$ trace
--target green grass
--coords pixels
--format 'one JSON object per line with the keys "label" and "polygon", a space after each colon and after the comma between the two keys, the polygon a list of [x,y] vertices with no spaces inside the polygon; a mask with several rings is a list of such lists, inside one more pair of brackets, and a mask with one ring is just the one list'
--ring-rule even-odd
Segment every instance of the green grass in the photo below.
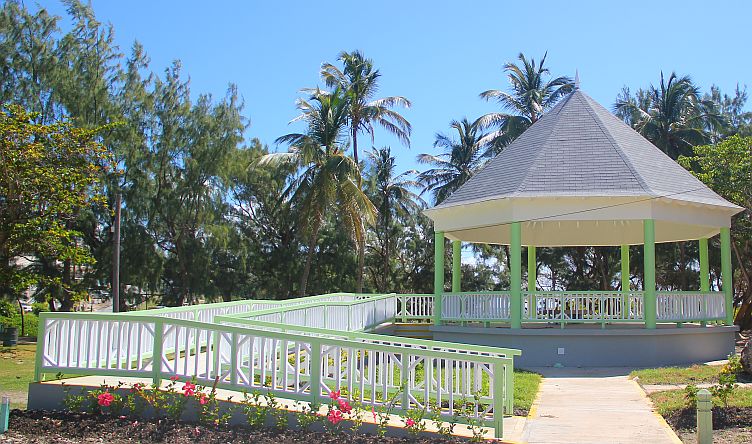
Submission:
{"label": "green grass", "polygon": [[718,377],[723,366],[719,365],[715,366],[705,365],[694,365],[687,367],[666,367],[650,369],[635,370],[630,373],[630,378],[639,377],[640,384],[685,384],[714,383],[718,381]]}
{"label": "green grass", "polygon": [[[685,399],[685,394],[684,390],[670,390],[652,393],[654,394],[649,395],[655,406],[658,413],[664,415],[689,406]],[[729,398],[728,403],[729,407],[752,407],[752,388],[737,388]],[[714,405],[719,406],[724,405],[714,396],[713,401]]]}
{"label": "green grass", "polygon": [[36,345],[33,344],[29,345],[19,345],[13,348],[9,347],[0,347],[0,393],[6,393],[10,395],[13,408],[24,408],[26,404],[26,396],[28,389],[28,384],[33,380],[34,374],[35,357]]}
{"label": "green grass", "polygon": [[514,408],[526,411],[529,411],[538,392],[542,378],[541,374],[519,369],[514,370]]}

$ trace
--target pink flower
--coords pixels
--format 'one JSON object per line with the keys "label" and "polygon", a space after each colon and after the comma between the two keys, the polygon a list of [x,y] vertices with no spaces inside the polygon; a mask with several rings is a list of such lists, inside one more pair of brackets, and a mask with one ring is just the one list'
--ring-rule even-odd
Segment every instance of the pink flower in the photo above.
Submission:
{"label": "pink flower", "polygon": [[185,396],[191,396],[195,395],[196,389],[196,385],[189,381],[186,381],[183,387],[184,395]]}
{"label": "pink flower", "polygon": [[331,410],[330,410],[327,416],[328,421],[334,425],[335,425],[342,421],[343,419],[341,410],[333,409]]}
{"label": "pink flower", "polygon": [[130,390],[132,394],[133,393],[140,392],[146,386],[142,383],[134,383]]}
{"label": "pink flower", "polygon": [[202,394],[200,395],[199,401],[200,405],[204,405],[208,403],[209,401],[208,397],[206,395]]}
{"label": "pink flower", "polygon": [[352,409],[350,405],[347,401],[343,399],[338,399],[339,409],[344,413],[350,413]]}
{"label": "pink flower", "polygon": [[415,421],[411,418],[408,418],[406,421],[406,427],[411,428],[415,426],[416,425]]}
{"label": "pink flower", "polygon": [[329,397],[334,400],[336,400],[340,398],[340,391],[333,391],[329,393]]}
{"label": "pink flower", "polygon": [[114,400],[114,396],[108,392],[106,391],[97,396],[99,406],[109,407],[111,404]]}
{"label": "pink flower", "polygon": [[374,421],[375,423],[377,420],[377,413],[376,415],[375,407],[372,406],[372,413]]}
{"label": "pink flower", "polygon": [[174,382],[178,381],[180,378],[179,376],[175,375],[170,377],[170,380]]}

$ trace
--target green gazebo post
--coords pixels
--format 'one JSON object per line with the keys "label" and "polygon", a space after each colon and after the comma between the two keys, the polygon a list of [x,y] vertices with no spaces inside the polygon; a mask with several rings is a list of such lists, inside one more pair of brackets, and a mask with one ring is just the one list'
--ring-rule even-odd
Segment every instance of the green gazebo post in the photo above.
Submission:
{"label": "green gazebo post", "polygon": [[631,289],[630,274],[630,256],[629,245],[621,245],[621,276],[622,298],[622,318],[626,320],[629,318],[630,312],[630,298],[629,294]]}
{"label": "green gazebo post", "polygon": [[[705,293],[709,292],[710,287],[709,286],[710,279],[709,274],[709,265],[708,242],[708,238],[701,238],[699,241],[699,250],[700,272],[700,291]],[[707,302],[705,301],[704,312],[707,317]],[[706,326],[706,321],[700,321],[701,326]]]}
{"label": "green gazebo post", "polygon": [[434,325],[441,325],[442,301],[444,286],[444,231],[435,231],[435,257],[434,280]]}
{"label": "green gazebo post", "polygon": [[511,233],[510,234],[511,241],[510,250],[510,294],[511,328],[521,328],[522,314],[521,268],[521,226],[520,222],[513,222],[510,226]]}
{"label": "green gazebo post", "polygon": [[461,241],[455,239],[452,243],[452,292],[457,293],[461,292]]}
{"label": "green gazebo post", "polygon": [[528,259],[528,275],[527,290],[529,293],[533,293],[536,291],[537,283],[537,268],[536,251],[536,247],[532,245],[527,247]]}
{"label": "green gazebo post", "polygon": [[731,254],[731,248],[730,227],[720,227],[721,253],[722,292],[723,291],[725,298],[725,310],[726,314],[725,325],[732,325],[734,320],[733,293]]}
{"label": "green gazebo post", "polygon": [[655,269],[655,227],[654,220],[650,219],[643,220],[644,240],[644,313],[645,327],[649,329],[656,329],[656,292]]}

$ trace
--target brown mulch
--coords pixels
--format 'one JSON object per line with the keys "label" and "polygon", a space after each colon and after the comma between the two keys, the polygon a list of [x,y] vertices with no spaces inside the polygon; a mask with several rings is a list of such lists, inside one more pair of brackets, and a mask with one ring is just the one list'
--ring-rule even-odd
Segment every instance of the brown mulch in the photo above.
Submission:
{"label": "brown mulch", "polygon": [[[752,408],[748,407],[713,407],[713,430],[748,427],[752,427]],[[664,417],[671,427],[676,430],[694,430],[696,427],[696,410],[693,408],[686,408],[669,413]]]}
{"label": "brown mulch", "polygon": [[403,438],[391,437],[381,438],[371,435],[361,435],[355,436],[342,433],[332,434],[316,432],[268,429],[255,429],[239,426],[209,426],[164,419],[142,420],[126,419],[97,415],[57,412],[16,410],[11,412],[8,432],[0,436],[0,443],[34,443],[45,444],[98,443],[118,444],[139,442],[140,443],[256,443],[260,444],[283,443],[306,443],[310,444],[349,443],[367,444],[376,443],[400,443],[443,444],[454,441],[459,442],[465,440],[450,440],[435,438]]}

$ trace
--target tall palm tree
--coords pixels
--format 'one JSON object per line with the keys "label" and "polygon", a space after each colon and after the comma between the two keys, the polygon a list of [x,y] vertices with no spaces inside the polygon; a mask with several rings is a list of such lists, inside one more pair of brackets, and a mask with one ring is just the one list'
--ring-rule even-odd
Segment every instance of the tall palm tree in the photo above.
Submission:
{"label": "tall palm tree", "polygon": [[308,250],[299,290],[301,296],[306,295],[306,289],[319,232],[327,214],[336,211],[345,227],[350,233],[359,250],[364,250],[365,238],[365,225],[374,222],[376,209],[362,190],[362,180],[359,167],[346,153],[346,133],[349,105],[347,96],[338,88],[331,92],[315,91],[309,100],[298,99],[297,106],[302,114],[292,121],[303,120],[308,124],[307,133],[292,133],[279,137],[275,142],[290,144],[288,153],[274,153],[263,156],[259,163],[274,165],[287,164],[297,166],[301,171],[284,192],[299,209],[301,223],[305,227],[304,232],[308,239]]}
{"label": "tall palm tree", "polygon": [[383,261],[382,282],[377,282],[380,291],[387,291],[391,275],[390,258],[391,250],[392,224],[393,218],[419,211],[423,202],[422,198],[410,190],[420,187],[420,183],[410,178],[418,172],[412,169],[396,175],[396,162],[389,147],[378,148],[368,152],[371,163],[371,174],[369,178],[372,199],[378,211],[377,229],[383,240],[381,253]]}
{"label": "tall palm tree", "polygon": [[[678,77],[673,71],[666,82],[661,71],[660,84],[656,87],[652,85],[646,90],[638,90],[633,98],[627,88],[618,96],[614,106],[614,112],[637,131],[673,159],[683,155],[690,157],[693,153],[693,146],[711,143],[711,134],[723,126],[723,120],[711,99],[703,100],[698,87],[694,85],[689,76]],[[688,289],[692,264],[697,256],[693,254],[688,254],[688,246],[693,247],[685,242],[678,242],[674,251],[674,245],[663,245],[657,253],[665,255],[661,263],[672,263],[672,268],[664,274],[667,278],[675,280],[679,288]]]}
{"label": "tall palm tree", "polygon": [[485,162],[488,156],[484,140],[487,140],[487,135],[482,131],[478,120],[471,123],[465,117],[460,121],[453,120],[449,126],[457,132],[457,139],[437,132],[433,147],[444,149],[443,153],[437,155],[425,154],[420,154],[417,159],[420,163],[427,164],[433,167],[419,174],[417,180],[424,187],[424,191],[432,191],[437,204],[445,199],[469,179]]}
{"label": "tall palm tree", "polygon": [[710,142],[710,130],[715,129],[722,125],[722,119],[712,100],[702,100],[699,89],[692,82],[689,76],[678,77],[673,71],[666,82],[662,72],[659,87],[651,85],[647,91],[639,90],[633,98],[626,89],[617,99],[614,108],[615,113],[632,126],[646,138],[675,160],[681,155],[692,155],[692,147]]}
{"label": "tall palm tree", "polygon": [[483,129],[494,128],[497,130],[489,133],[487,137],[493,145],[495,154],[515,139],[540,118],[547,110],[551,108],[563,97],[575,89],[571,78],[562,76],[547,80],[550,75],[549,69],[544,67],[547,55],[546,52],[538,64],[533,57],[529,59],[521,52],[518,56],[521,66],[509,61],[503,66],[511,85],[511,91],[507,92],[500,90],[488,90],[481,93],[480,97],[488,101],[494,100],[499,103],[505,112],[495,112],[484,115],[478,119],[480,125]]}
{"label": "tall palm tree", "polygon": [[411,107],[411,102],[403,96],[393,96],[377,99],[373,99],[378,89],[378,81],[381,75],[378,69],[374,69],[372,60],[366,58],[360,51],[340,52],[338,59],[343,63],[343,71],[329,63],[323,63],[321,70],[321,76],[327,86],[341,88],[347,97],[350,105],[348,112],[350,135],[352,142],[354,162],[359,163],[358,134],[364,132],[370,135],[373,142],[374,134],[374,124],[377,124],[396,136],[399,140],[409,146],[409,139],[411,131],[411,125],[402,115],[391,109],[396,106]]}

